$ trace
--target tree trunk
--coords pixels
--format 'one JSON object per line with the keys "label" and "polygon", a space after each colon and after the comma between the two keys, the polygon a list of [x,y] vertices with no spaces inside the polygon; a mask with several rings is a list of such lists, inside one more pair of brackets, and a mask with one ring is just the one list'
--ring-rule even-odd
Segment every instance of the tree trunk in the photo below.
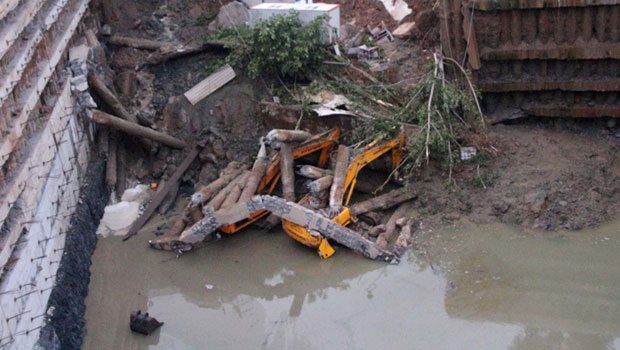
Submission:
{"label": "tree trunk", "polygon": [[98,110],[93,110],[93,119],[96,123],[106,125],[119,130],[125,133],[150,139],[156,141],[173,148],[182,149],[186,147],[186,143],[176,138],[164,133],[145,127],[130,122],[117,117]]}

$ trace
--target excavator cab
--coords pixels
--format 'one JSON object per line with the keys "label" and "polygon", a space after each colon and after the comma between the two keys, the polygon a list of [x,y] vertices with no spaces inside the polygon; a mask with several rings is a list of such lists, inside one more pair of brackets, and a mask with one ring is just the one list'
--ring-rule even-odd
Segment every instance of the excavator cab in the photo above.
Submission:
{"label": "excavator cab", "polygon": [[[334,128],[326,132],[314,136],[293,149],[293,158],[298,159],[320,151],[317,166],[324,167],[329,160],[330,153],[332,149],[336,144],[341,134],[340,128]],[[257,189],[257,194],[271,194],[280,180],[281,175],[280,170],[280,155],[276,154],[269,165],[266,172]],[[251,214],[249,218],[245,219],[233,224],[220,227],[219,231],[228,234],[233,234],[241,230],[266,216],[269,212],[265,210],[261,210]]]}
{"label": "excavator cab", "polygon": [[[376,140],[371,143],[355,156],[349,164],[346,175],[344,187],[345,190],[344,205],[339,213],[331,219],[332,222],[344,226],[349,225],[354,219],[351,215],[348,206],[355,188],[359,172],[367,165],[389,152],[391,152],[391,164],[393,169],[397,168],[403,160],[406,138],[404,134],[388,141]],[[283,228],[287,235],[305,245],[317,249],[318,253],[321,258],[326,259],[333,255],[335,251],[326,238],[321,235],[317,232],[309,230],[304,227],[287,220],[282,220]],[[308,194],[298,202],[302,205],[309,200]]]}

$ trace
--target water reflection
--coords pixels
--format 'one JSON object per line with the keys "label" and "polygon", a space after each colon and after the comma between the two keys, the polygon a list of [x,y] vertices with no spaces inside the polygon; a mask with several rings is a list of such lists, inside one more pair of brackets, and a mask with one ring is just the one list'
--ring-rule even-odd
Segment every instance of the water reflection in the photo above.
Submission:
{"label": "water reflection", "polygon": [[[562,349],[567,348],[610,349],[620,334],[620,282],[618,241],[605,230],[555,239],[533,237],[499,226],[472,227],[468,225],[419,238],[418,247],[424,247],[396,267],[365,260],[341,248],[333,259],[322,261],[312,252],[278,233],[248,232],[228,238],[196,253],[175,260],[166,253],[149,250],[140,238],[122,244],[118,238],[108,238],[98,243],[88,301],[86,349],[234,349],[239,348],[292,349],[372,349],[389,347],[395,349]],[[147,337],[130,334],[128,327],[129,311],[138,308],[146,309],[166,323],[157,334]]]}

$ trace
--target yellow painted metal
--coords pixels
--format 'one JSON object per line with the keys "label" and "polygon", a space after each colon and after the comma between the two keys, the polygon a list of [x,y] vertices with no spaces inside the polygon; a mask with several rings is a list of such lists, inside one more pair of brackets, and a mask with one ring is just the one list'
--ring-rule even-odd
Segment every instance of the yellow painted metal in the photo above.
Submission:
{"label": "yellow painted metal", "polygon": [[[394,139],[381,143],[380,140],[376,140],[366,146],[364,150],[350,162],[345,181],[345,191],[348,191],[343,209],[332,221],[340,225],[345,226],[349,225],[353,219],[351,216],[349,208],[345,207],[349,204],[357,180],[357,176],[363,167],[390,151],[392,151],[392,165],[394,169],[398,167],[402,161],[403,149],[406,144],[406,139],[404,134]],[[282,220],[284,230],[290,237],[307,246],[311,247],[318,248],[320,256],[325,259],[331,256],[335,252],[326,239],[316,232],[310,232],[304,227],[286,220]],[[331,247],[331,254],[329,249]],[[303,198],[300,202],[304,201]]]}
{"label": "yellow painted metal", "polygon": [[327,239],[323,239],[320,244],[318,248],[318,252],[319,256],[323,259],[326,259],[330,257],[335,253],[335,249],[331,246]]}

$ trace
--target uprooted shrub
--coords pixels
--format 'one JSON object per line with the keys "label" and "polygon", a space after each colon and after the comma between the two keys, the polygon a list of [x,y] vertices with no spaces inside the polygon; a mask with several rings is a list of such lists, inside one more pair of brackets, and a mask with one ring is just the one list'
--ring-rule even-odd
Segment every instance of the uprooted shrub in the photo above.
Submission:
{"label": "uprooted shrub", "polygon": [[224,42],[230,53],[227,59],[230,64],[239,67],[245,66],[250,77],[256,77],[262,75],[276,75],[289,78],[305,78],[320,68],[326,54],[325,46],[322,39],[325,35],[327,16],[319,17],[307,24],[302,23],[297,12],[292,11],[290,14],[274,16],[267,20],[260,21],[252,28],[245,26],[230,28],[218,33],[214,38]]}

